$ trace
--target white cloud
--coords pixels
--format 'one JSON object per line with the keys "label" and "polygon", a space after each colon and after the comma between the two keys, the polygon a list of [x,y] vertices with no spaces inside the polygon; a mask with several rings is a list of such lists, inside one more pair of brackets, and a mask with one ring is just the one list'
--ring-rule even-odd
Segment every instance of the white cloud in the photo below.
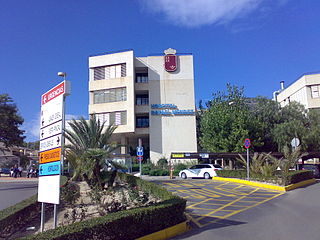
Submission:
{"label": "white cloud", "polygon": [[[258,7],[264,0],[142,0],[142,1],[148,9],[156,12],[160,12],[164,14],[167,21],[172,24],[177,25],[181,25],[190,27],[194,27],[203,25],[216,24],[220,24],[232,21],[236,18],[243,16],[247,14]],[[283,0],[275,0],[278,1],[285,1]]]}
{"label": "white cloud", "polygon": [[25,121],[23,125],[22,124],[22,129],[25,130],[25,134],[24,134],[26,137],[25,141],[29,142],[33,141],[37,141],[39,140],[40,128],[40,111],[34,118],[28,121]]}

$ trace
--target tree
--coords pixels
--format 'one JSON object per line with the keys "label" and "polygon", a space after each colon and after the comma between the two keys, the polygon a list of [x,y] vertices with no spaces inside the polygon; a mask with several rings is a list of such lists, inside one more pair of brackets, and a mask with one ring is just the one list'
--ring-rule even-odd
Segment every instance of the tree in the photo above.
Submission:
{"label": "tree", "polygon": [[0,142],[3,142],[6,146],[6,147],[14,145],[20,145],[23,143],[23,139],[25,138],[23,135],[24,131],[19,129],[19,128],[23,123],[23,118],[18,114],[18,110],[11,97],[10,98],[8,94],[0,94]]}
{"label": "tree", "polygon": [[207,103],[208,110],[204,112],[200,122],[201,135],[200,140],[201,146],[208,151],[217,152],[238,152],[243,151],[243,142],[245,138],[249,137],[249,131],[247,127],[251,120],[250,118],[248,106],[245,101],[244,92],[243,88],[240,88],[227,84],[227,93],[219,92],[213,94],[213,99]]}
{"label": "tree", "polygon": [[[110,143],[111,137],[116,127],[112,125],[105,128],[105,123],[102,123],[93,116],[87,121],[82,117],[78,121],[74,119],[69,123],[71,130],[66,130],[65,138],[71,143],[66,146],[67,150],[67,160],[70,162],[74,169],[73,179],[77,179],[78,177],[82,177],[87,181],[89,185],[103,189],[107,179],[102,179],[104,178],[102,170],[104,170],[106,158],[109,154],[120,146],[117,144]],[[109,179],[114,179],[117,171],[115,168]],[[115,162],[108,161],[114,166],[118,167]]]}

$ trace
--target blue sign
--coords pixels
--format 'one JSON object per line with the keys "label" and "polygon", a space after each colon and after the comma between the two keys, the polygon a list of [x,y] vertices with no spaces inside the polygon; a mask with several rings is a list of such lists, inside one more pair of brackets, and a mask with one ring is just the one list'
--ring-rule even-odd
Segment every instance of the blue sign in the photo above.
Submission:
{"label": "blue sign", "polygon": [[61,170],[61,162],[59,161],[55,161],[57,162],[51,162],[39,165],[39,176],[57,175],[59,175]]}
{"label": "blue sign", "polygon": [[137,147],[137,156],[143,156],[143,147]]}

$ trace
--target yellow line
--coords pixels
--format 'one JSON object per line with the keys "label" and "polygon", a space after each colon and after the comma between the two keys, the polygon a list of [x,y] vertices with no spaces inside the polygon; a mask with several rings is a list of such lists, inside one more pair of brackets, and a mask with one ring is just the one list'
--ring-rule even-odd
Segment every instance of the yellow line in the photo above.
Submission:
{"label": "yellow line", "polygon": [[192,220],[200,229],[203,225],[201,224],[194,218],[189,214],[187,213],[185,213],[187,217],[188,218]]}
{"label": "yellow line", "polygon": [[187,206],[187,208],[190,208],[199,204],[201,204],[211,199],[206,199],[204,200],[191,205]]}
{"label": "yellow line", "polygon": [[[211,212],[210,212],[199,218],[197,218],[198,221],[202,219],[207,216],[209,216],[214,213],[220,210],[221,210],[226,207],[231,205],[236,202],[237,202],[246,197],[247,196],[242,196],[244,197],[241,197],[237,199],[233,200],[235,201],[230,202],[227,204]],[[258,190],[259,189],[255,189],[250,193],[252,193]]]}

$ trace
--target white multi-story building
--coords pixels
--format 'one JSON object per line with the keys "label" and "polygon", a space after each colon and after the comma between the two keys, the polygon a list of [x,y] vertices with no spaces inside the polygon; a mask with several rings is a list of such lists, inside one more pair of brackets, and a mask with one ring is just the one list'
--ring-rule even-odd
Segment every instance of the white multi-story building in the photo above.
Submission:
{"label": "white multi-story building", "polygon": [[120,149],[120,154],[135,154],[135,150],[138,144],[138,139],[142,140],[145,156],[155,163],[162,157],[170,158],[171,152],[197,152],[194,85],[193,58],[192,54],[176,54],[175,49],[167,49],[165,53],[158,56],[136,57],[132,50],[89,57],[89,115],[96,114],[96,117],[108,125],[113,124],[117,125],[113,139],[124,146]]}
{"label": "white multi-story building", "polygon": [[320,93],[319,95],[320,87],[320,74],[308,74],[304,75],[290,85],[285,89],[282,81],[281,90],[274,92],[274,96],[279,103],[284,106],[293,101],[299,102],[304,105],[306,109],[313,109],[320,108]]}

